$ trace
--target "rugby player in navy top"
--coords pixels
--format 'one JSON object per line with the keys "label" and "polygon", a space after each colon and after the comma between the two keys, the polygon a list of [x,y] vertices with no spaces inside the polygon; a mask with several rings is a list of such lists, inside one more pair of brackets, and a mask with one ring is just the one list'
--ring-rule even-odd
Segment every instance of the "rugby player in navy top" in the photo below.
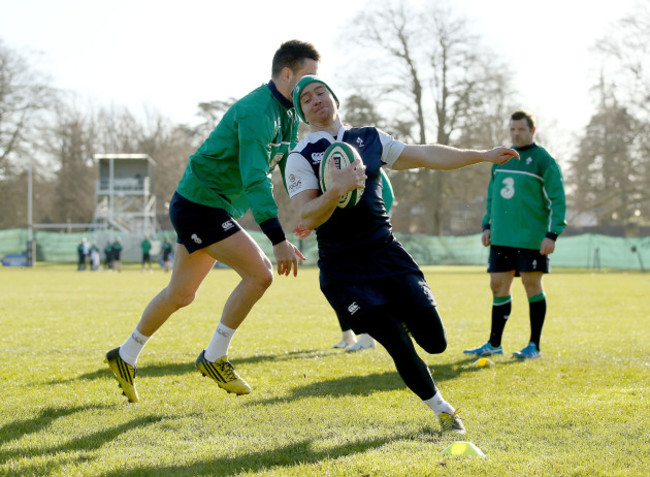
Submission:
{"label": "rugby player in navy top", "polygon": [[[286,186],[292,201],[300,212],[300,222],[305,228],[315,230],[319,249],[320,286],[323,293],[335,310],[349,321],[355,333],[368,333],[387,350],[404,382],[437,416],[443,429],[464,433],[465,429],[456,409],[442,397],[425,362],[417,355],[411,336],[428,353],[442,353],[447,347],[445,332],[434,296],[418,265],[393,235],[382,197],[380,168],[386,166],[399,170],[415,168],[454,169],[483,161],[502,163],[518,155],[516,151],[505,147],[499,147],[488,151],[462,150],[441,145],[406,145],[374,127],[355,128],[343,126],[338,111],[338,100],[327,84],[314,75],[308,75],[299,80],[293,91],[294,106],[301,119],[310,125],[311,131],[293,150],[288,158],[285,173]],[[355,147],[361,155],[350,167],[340,170],[332,169],[332,185],[323,194],[319,187],[319,166],[325,149],[334,141],[343,141]],[[365,189],[359,203],[353,207],[344,209],[336,207],[340,197],[364,182]]]}

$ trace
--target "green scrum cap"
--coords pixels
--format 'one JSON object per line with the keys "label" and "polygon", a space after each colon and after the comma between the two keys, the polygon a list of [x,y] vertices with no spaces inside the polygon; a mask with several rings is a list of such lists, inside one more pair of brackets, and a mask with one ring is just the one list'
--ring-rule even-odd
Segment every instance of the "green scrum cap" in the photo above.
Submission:
{"label": "green scrum cap", "polygon": [[300,119],[307,124],[309,124],[305,119],[302,109],[300,105],[300,97],[302,92],[304,88],[310,84],[315,82],[322,83],[329,91],[332,95],[336,103],[337,107],[340,105],[339,101],[335,94],[329,86],[321,79],[315,75],[304,75],[298,82],[295,86],[292,92],[292,98],[294,107]]}

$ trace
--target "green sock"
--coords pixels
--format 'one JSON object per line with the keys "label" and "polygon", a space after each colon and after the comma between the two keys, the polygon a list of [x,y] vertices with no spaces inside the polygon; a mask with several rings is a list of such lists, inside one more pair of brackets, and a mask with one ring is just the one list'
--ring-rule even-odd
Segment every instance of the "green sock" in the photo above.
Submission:
{"label": "green sock", "polygon": [[511,296],[504,297],[493,297],[491,329],[489,342],[493,347],[497,347],[501,346],[501,340],[505,325],[510,315],[512,302]]}
{"label": "green sock", "polygon": [[529,298],[529,307],[531,331],[530,341],[536,344],[538,350],[540,350],[540,346],[541,334],[545,318],[547,306],[544,292]]}

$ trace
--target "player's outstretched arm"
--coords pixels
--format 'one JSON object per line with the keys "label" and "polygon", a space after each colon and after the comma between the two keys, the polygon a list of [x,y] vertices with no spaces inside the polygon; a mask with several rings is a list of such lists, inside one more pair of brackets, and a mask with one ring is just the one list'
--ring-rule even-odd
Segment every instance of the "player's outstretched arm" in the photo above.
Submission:
{"label": "player's outstretched arm", "polygon": [[488,150],[480,150],[460,149],[448,146],[435,144],[436,145],[407,145],[404,149],[399,157],[393,165],[393,169],[398,170],[418,168],[425,168],[437,170],[447,170],[456,169],[481,162],[488,162],[498,164],[502,164],[513,158],[519,159],[519,154],[513,149],[501,146]]}

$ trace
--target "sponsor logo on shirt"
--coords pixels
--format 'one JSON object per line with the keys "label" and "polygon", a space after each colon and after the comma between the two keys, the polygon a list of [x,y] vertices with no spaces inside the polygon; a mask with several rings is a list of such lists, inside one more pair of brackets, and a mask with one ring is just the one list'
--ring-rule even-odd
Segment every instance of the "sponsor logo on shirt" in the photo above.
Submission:
{"label": "sponsor logo on shirt", "polygon": [[194,242],[198,244],[202,244],[202,240],[196,235],[198,234],[192,234],[191,238]]}
{"label": "sponsor logo on shirt", "polygon": [[360,308],[360,306],[355,302],[353,302],[353,303],[349,305],[347,309],[350,314],[352,315],[357,312]]}
{"label": "sponsor logo on shirt", "polygon": [[324,152],[320,152],[316,153],[312,153],[312,162],[315,163],[319,163],[322,161],[324,154]]}
{"label": "sponsor logo on shirt", "polygon": [[364,142],[362,138],[358,137],[356,140],[356,142],[359,148],[363,148],[364,146]]}
{"label": "sponsor logo on shirt", "polygon": [[298,189],[302,185],[301,180],[296,178],[295,174],[290,174],[288,180],[289,178],[289,184],[288,189],[290,193],[291,193]]}
{"label": "sponsor logo on shirt", "polygon": [[526,165],[530,165],[531,164],[533,159],[531,158],[533,157],[528,157],[526,160]]}
{"label": "sponsor logo on shirt", "polygon": [[224,231],[230,230],[230,229],[234,227],[234,225],[231,220],[225,221],[227,222],[222,223],[222,227]]}

